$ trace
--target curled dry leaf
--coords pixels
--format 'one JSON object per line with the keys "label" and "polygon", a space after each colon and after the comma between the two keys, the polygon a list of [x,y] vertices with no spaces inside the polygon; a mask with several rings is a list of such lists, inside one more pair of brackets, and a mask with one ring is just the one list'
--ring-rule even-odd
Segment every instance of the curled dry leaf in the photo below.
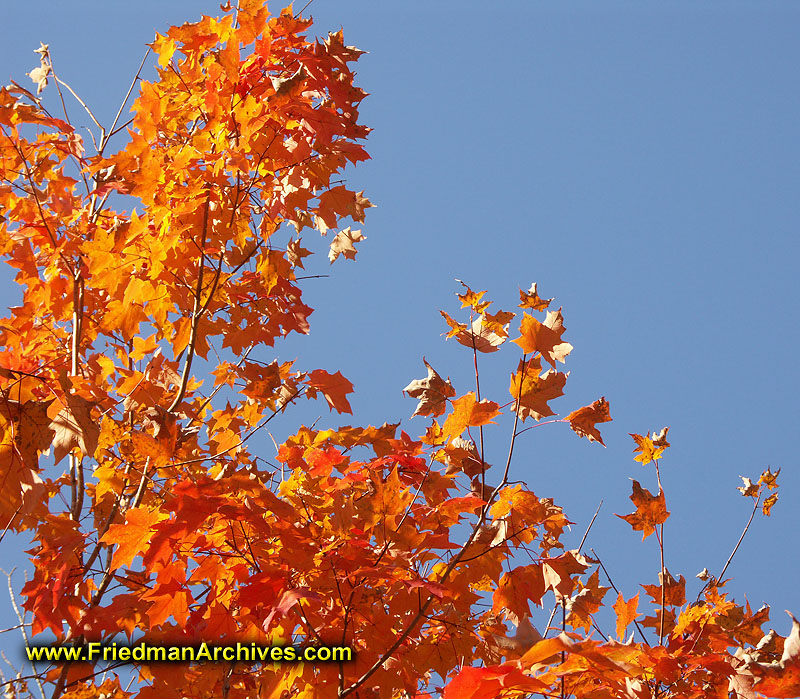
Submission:
{"label": "curled dry leaf", "polygon": [[488,353],[497,351],[507,338],[504,328],[498,333],[494,321],[484,320],[484,316],[480,316],[473,321],[471,326],[454,321],[445,311],[440,311],[451,329],[447,334],[447,338],[454,337],[461,344],[482,353]]}
{"label": "curled dry leaf", "polygon": [[666,509],[664,492],[660,489],[658,495],[654,495],[646,489],[642,488],[638,481],[633,480],[631,500],[636,506],[636,511],[628,516],[616,515],[630,524],[634,530],[643,532],[643,541],[654,532],[656,526],[666,521],[670,514]]}
{"label": "curled dry leaf", "polygon": [[329,258],[331,265],[341,254],[347,259],[355,259],[357,251],[354,245],[366,239],[362,234],[360,230],[352,230],[349,226],[336,234],[330,245],[329,254]]}
{"label": "curled dry leaf", "polygon": [[762,511],[765,516],[770,516],[772,507],[777,503],[778,499],[778,493],[773,493],[764,500],[762,507]]}
{"label": "curled dry leaf", "polygon": [[571,428],[580,436],[584,436],[591,441],[596,441],[605,446],[601,436],[595,424],[612,421],[609,411],[609,403],[603,396],[590,405],[581,408],[568,414],[564,419],[569,423]]}
{"label": "curled dry leaf", "polygon": [[537,287],[537,283],[533,282],[527,293],[520,288],[520,300],[519,307],[525,309],[530,309],[538,311],[542,311],[546,310],[554,299],[543,299],[538,294]]}
{"label": "curled dry leaf", "polygon": [[444,380],[423,357],[423,361],[428,370],[427,378],[412,381],[403,390],[408,395],[420,401],[411,417],[429,415],[435,417],[444,414],[448,399],[453,397],[457,394],[449,379]]}
{"label": "curled dry leaf", "polygon": [[752,483],[751,479],[747,477],[739,476],[743,481],[743,486],[736,487],[738,491],[739,490],[743,496],[757,497],[760,491],[758,484]]}

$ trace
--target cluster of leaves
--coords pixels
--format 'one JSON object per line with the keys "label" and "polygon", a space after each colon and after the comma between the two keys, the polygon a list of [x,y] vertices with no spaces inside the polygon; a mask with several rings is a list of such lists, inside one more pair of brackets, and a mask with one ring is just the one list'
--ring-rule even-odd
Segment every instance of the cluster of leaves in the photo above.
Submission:
{"label": "cluster of leaves", "polygon": [[[14,83],[0,92],[0,252],[16,270],[24,299],[0,324],[0,527],[33,535],[33,575],[22,588],[22,606],[36,634],[50,634],[62,643],[133,640],[161,643],[307,643],[351,646],[356,660],[335,665],[138,664],[133,690],[92,665],[75,663],[45,668],[5,681],[8,696],[95,697],[431,697],[479,697],[572,694],[583,697],[791,696],[800,686],[800,624],[787,639],[761,630],[769,615],[727,600],[722,576],[709,577],[696,602],[686,604],[684,578],[673,579],[662,562],[659,585],[645,585],[654,615],[640,616],[638,595],[615,602],[617,640],[602,634],[594,620],[609,589],[599,584],[601,563],[560,541],[569,521],[557,504],[510,480],[515,441],[521,433],[555,415],[549,403],[562,395],[568,374],[557,370],[571,352],[561,315],[535,288],[520,292],[518,337],[508,331],[518,312],[490,311],[484,293],[466,289],[458,298],[471,317],[464,324],[443,312],[451,337],[472,351],[476,389],[461,394],[433,368],[405,389],[431,424],[417,441],[394,425],[324,429],[303,426],[279,446],[274,464],[253,452],[251,438],[301,397],[324,397],[332,411],[350,414],[351,383],[340,374],[270,361],[261,354],[291,332],[305,334],[312,309],[302,302],[303,234],[332,232],[328,259],[353,258],[363,235],[345,222],[360,223],[370,202],[339,179],[344,168],[367,158],[352,64],[362,52],[344,43],[341,31],[317,42],[305,38],[310,22],[286,10],[272,18],[261,0],[242,0],[220,17],[172,28],[150,46],[159,58],[156,81],[134,80],[133,119],[119,125],[128,96],[107,130],[56,72],[48,46],[40,47],[41,65],[32,72],[37,95]],[[642,464],[655,464],[657,496],[633,482],[634,513],[623,517],[636,529],[661,540],[667,511],[657,464],[667,445],[667,429],[650,437],[633,434]],[[522,350],[503,404],[481,396],[477,356],[498,351],[509,339]],[[69,120],[53,117],[38,95],[51,83],[62,100],[70,92],[96,125],[91,157]],[[592,442],[604,443],[597,425],[610,421],[608,401],[602,398],[557,420]],[[512,424],[506,463],[490,472],[482,433],[505,413]],[[558,635],[535,629],[530,612],[550,595],[563,616]],[[743,494],[761,503],[762,488],[775,489],[777,473],[766,471],[755,486],[746,479]],[[110,140],[125,131],[125,146],[109,156]],[[641,637],[624,639],[631,624]]]}

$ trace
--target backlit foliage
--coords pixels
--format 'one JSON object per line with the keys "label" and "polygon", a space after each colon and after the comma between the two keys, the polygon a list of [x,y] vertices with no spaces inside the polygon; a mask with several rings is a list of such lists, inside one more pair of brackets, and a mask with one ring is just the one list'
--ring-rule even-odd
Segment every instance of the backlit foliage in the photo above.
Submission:
{"label": "backlit foliage", "polygon": [[[307,38],[311,22],[288,9],[272,17],[261,0],[243,0],[220,15],[170,29],[151,44],[158,65],[156,80],[134,79],[130,122],[123,102],[118,118],[104,129],[58,73],[48,45],[41,45],[34,93],[16,83],[0,90],[0,250],[25,295],[0,323],[0,528],[34,537],[32,577],[22,586],[20,602],[34,638],[46,632],[61,642],[326,644],[352,646],[356,660],[339,664],[138,664],[129,688],[90,663],[38,667],[36,676],[6,679],[7,696],[185,698],[318,697],[515,697],[529,696],[625,697],[794,696],[800,691],[800,627],[796,621],[788,638],[762,630],[769,613],[727,599],[723,577],[706,574],[698,599],[686,600],[684,576],[675,579],[665,567],[661,542],[669,512],[659,473],[668,431],[634,436],[638,460],[655,479],[656,493],[633,481],[634,512],[622,517],[646,538],[655,533],[662,555],[659,582],[627,600],[607,581],[601,563],[560,541],[569,521],[559,506],[512,479],[515,439],[534,424],[564,422],[578,435],[603,445],[599,426],[612,420],[605,397],[558,418],[551,402],[563,396],[568,374],[561,370],[571,350],[561,312],[531,286],[514,311],[491,310],[484,293],[464,288],[459,312],[441,314],[475,370],[475,387],[456,387],[426,361],[427,375],[405,387],[426,426],[417,440],[394,424],[333,429],[302,426],[266,460],[250,439],[301,398],[323,398],[333,412],[349,414],[352,385],[341,373],[270,361],[270,347],[291,333],[307,334],[312,310],[301,297],[304,262],[325,234],[329,262],[355,258],[368,199],[342,180],[344,169],[368,158],[353,67],[362,52],[345,44],[341,31],[319,41]],[[509,389],[484,394],[478,378],[479,355],[513,352]],[[768,470],[739,489],[768,515],[777,498],[777,473]],[[61,98],[78,101],[94,123],[89,145],[69,120],[49,111]],[[510,428],[508,456],[488,458],[483,430]],[[531,607],[556,605],[558,617],[549,629],[534,628]],[[603,605],[612,606],[617,625],[605,633],[594,620]]]}

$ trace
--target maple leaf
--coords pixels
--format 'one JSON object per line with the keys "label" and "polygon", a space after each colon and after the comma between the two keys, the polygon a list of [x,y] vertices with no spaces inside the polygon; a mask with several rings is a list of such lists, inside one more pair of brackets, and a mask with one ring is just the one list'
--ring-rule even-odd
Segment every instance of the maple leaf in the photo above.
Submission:
{"label": "maple leaf", "polygon": [[670,513],[666,510],[664,493],[660,488],[658,495],[654,495],[641,487],[638,481],[632,479],[633,484],[630,498],[636,507],[636,512],[625,516],[616,515],[630,524],[634,530],[643,532],[643,540],[654,532],[656,526],[663,523],[668,518]]}
{"label": "maple leaf", "polygon": [[419,399],[419,403],[411,417],[430,415],[435,417],[444,414],[446,408],[447,400],[455,396],[456,392],[449,379],[445,380],[430,366],[423,356],[423,361],[428,370],[427,378],[414,380],[402,390],[411,397]]}
{"label": "maple leaf", "polygon": [[672,606],[680,606],[686,603],[685,588],[685,579],[682,574],[677,581],[665,568],[665,574],[659,572],[658,576],[660,585],[642,585],[642,587],[651,598],[655,604],[660,604],[662,593],[662,585],[664,588],[664,604]]}
{"label": "maple leaf", "polygon": [[513,664],[482,667],[464,667],[447,685],[441,699],[493,699],[503,694],[505,690],[512,687],[520,692],[537,692],[547,689],[547,684],[525,674]]}
{"label": "maple leaf", "polygon": [[496,352],[500,345],[504,343],[507,337],[505,333],[496,332],[492,322],[485,322],[483,316],[476,318],[470,326],[456,322],[445,311],[439,311],[451,328],[446,338],[455,337],[460,344],[484,353]]}
{"label": "maple leaf", "polygon": [[634,453],[641,452],[633,459],[646,465],[660,458],[668,444],[664,438],[668,429],[664,427],[662,440],[660,444],[655,443],[660,441],[658,435],[654,432],[652,438],[646,435],[642,436],[631,432],[630,435],[638,446],[634,449]]}
{"label": "maple leaf", "polygon": [[352,409],[345,395],[353,392],[353,384],[338,371],[334,375],[322,370],[313,370],[306,379],[309,397],[316,397],[317,391],[323,394],[331,410],[335,410],[340,413],[352,414]]}
{"label": "maple leaf", "polygon": [[609,405],[605,398],[601,397],[590,405],[578,409],[568,414],[564,419],[579,436],[585,436],[591,441],[596,441],[605,447],[605,445],[599,432],[595,426],[597,423],[608,422],[612,420],[609,413]]}
{"label": "maple leaf", "polygon": [[510,659],[517,658],[532,648],[542,637],[538,630],[532,624],[529,618],[523,616],[516,625],[516,630],[514,636],[509,636],[505,633],[501,634],[492,634],[491,644],[502,651],[502,655]]}
{"label": "maple leaf", "polygon": [[595,570],[585,583],[580,583],[581,589],[567,600],[566,607],[569,613],[567,621],[574,629],[582,628],[588,633],[593,623],[593,616],[601,609],[603,597],[611,587],[603,587],[599,585],[599,570]]}
{"label": "maple leaf", "polygon": [[22,402],[10,400],[3,391],[0,395],[0,418],[7,420],[10,425],[7,432],[9,440],[27,468],[38,471],[38,452],[47,449],[53,441],[54,433],[50,426],[50,419],[48,415],[48,409],[54,400],[42,401],[33,399]]}
{"label": "maple leaf", "polygon": [[127,511],[124,524],[112,524],[100,540],[104,542],[117,545],[113,559],[113,566],[118,567],[130,565],[134,558],[143,552],[155,533],[154,526],[168,517],[165,513],[147,507],[141,506]]}
{"label": "maple leaf", "polygon": [[512,374],[509,391],[517,406],[517,412],[523,421],[529,417],[537,420],[554,414],[547,402],[562,395],[568,374],[548,370],[541,373],[541,363],[538,357],[534,357],[526,362],[520,360],[516,373]]}
{"label": "maple leaf", "polygon": [[52,444],[56,464],[75,447],[79,448],[84,456],[93,456],[97,447],[100,431],[100,427],[90,414],[93,403],[82,397],[71,393],[69,387],[65,387],[66,404],[51,422],[50,427],[54,432],[54,438]]}
{"label": "maple leaf", "polygon": [[762,507],[762,511],[765,516],[770,516],[772,507],[775,505],[778,499],[778,493],[773,493],[764,500]]}
{"label": "maple leaf", "polygon": [[556,311],[549,311],[544,323],[539,322],[536,318],[526,312],[523,316],[520,327],[521,337],[513,340],[527,354],[537,352],[554,368],[557,361],[564,363],[565,358],[573,349],[572,345],[562,341],[561,336],[565,330],[561,310]]}
{"label": "maple leaf", "polygon": [[41,93],[48,84],[48,78],[52,71],[52,69],[49,58],[49,45],[40,42],[40,48],[33,51],[40,55],[40,65],[27,74],[37,86],[37,95]]}
{"label": "maple leaf", "polygon": [[756,676],[753,686],[760,694],[781,699],[786,699],[800,695],[800,622],[787,609],[786,613],[792,618],[792,630],[783,642],[783,649],[780,660],[769,663],[749,662],[746,668]]}
{"label": "maple leaf", "polygon": [[744,486],[737,487],[737,490],[739,490],[743,496],[750,497],[757,497],[760,491],[760,487],[756,484],[752,483],[751,479],[746,477],[740,476],[743,481]]}
{"label": "maple leaf", "polygon": [[771,469],[767,468],[760,477],[758,481],[759,484],[765,484],[768,488],[770,490],[776,489],[778,487],[777,482],[777,478],[780,473],[781,469],[779,468],[776,472],[772,472]]}
{"label": "maple leaf", "polygon": [[497,614],[504,612],[514,625],[519,625],[521,619],[527,618],[530,614],[529,602],[533,602],[536,606],[541,606],[541,600],[546,590],[542,567],[540,564],[532,564],[515,568],[508,572],[503,574],[492,596],[492,613]]}
{"label": "maple leaf", "polygon": [[588,559],[577,551],[568,551],[557,557],[543,559],[543,572],[545,589],[551,589],[556,593],[557,597],[561,596],[566,597],[571,595],[577,583],[575,576],[585,572],[589,565]]}
{"label": "maple leaf", "polygon": [[300,239],[296,240],[290,240],[287,245],[287,258],[292,266],[300,267],[302,269],[304,268],[302,259],[312,254],[311,252],[300,245]]}
{"label": "maple leaf", "polygon": [[538,311],[543,311],[547,309],[554,298],[547,299],[543,299],[538,295],[537,288],[537,283],[534,282],[529,290],[526,292],[520,289],[520,302],[519,307],[525,309],[530,309]]}
{"label": "maple leaf", "polygon": [[484,329],[497,335],[505,339],[508,337],[508,327],[511,321],[515,317],[514,313],[501,310],[493,314],[486,312],[481,313],[481,324]]}
{"label": "maple leaf", "polygon": [[[461,471],[471,478],[478,476],[490,466],[482,461],[476,446],[472,440],[465,440],[460,437],[454,437],[437,455],[441,454],[447,466],[445,474],[452,475]],[[447,439],[443,432],[442,436]]]}
{"label": "maple leaf", "polygon": [[463,294],[457,294],[457,298],[461,301],[462,308],[472,308],[472,310],[480,314],[484,312],[491,302],[481,302],[482,297],[486,294],[486,291],[475,292],[466,284],[460,280],[456,280],[466,288],[466,292]]}
{"label": "maple leaf", "polygon": [[628,626],[636,619],[639,596],[639,592],[626,602],[619,591],[618,596],[613,608],[617,616],[616,629],[617,636],[620,640],[624,640]]}
{"label": "maple leaf", "polygon": [[348,259],[355,259],[357,253],[354,244],[367,238],[362,235],[360,230],[353,231],[349,226],[341,231],[335,236],[330,245],[329,258],[331,264],[341,255]]}
{"label": "maple leaf", "polygon": [[500,412],[498,404],[487,399],[476,401],[474,393],[471,392],[461,397],[452,401],[453,412],[447,418],[442,428],[445,435],[449,438],[459,437],[468,426],[481,426],[491,423]]}

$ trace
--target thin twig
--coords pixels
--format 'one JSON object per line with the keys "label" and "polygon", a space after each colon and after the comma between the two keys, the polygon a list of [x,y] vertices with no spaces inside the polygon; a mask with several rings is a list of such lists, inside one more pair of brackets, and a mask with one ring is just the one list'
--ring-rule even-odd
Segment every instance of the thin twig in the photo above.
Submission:
{"label": "thin twig", "polygon": [[[661,580],[661,611],[659,627],[659,645],[663,644],[665,619],[666,579],[666,573],[664,553],[664,523],[662,522],[656,531],[657,540],[659,545],[661,572],[660,576]],[[654,459],[654,463],[659,491],[659,496],[663,495],[663,491],[660,474],[658,459]],[[658,686],[655,691],[658,695]]]}
{"label": "thin twig", "polygon": [[148,48],[134,77],[123,101],[121,104],[108,132],[101,144],[97,155],[102,155],[103,151],[111,137],[116,133],[115,128],[126,104],[134,88],[151,50],[152,49]]}
{"label": "thin twig", "polygon": [[[101,132],[101,142],[105,132],[103,128],[87,105],[71,87],[71,86],[60,78],[54,75],[56,82],[66,88],[85,110],[88,115]],[[94,141],[94,137],[92,137],[93,143]]]}
{"label": "thin twig", "polygon": [[204,268],[203,251],[205,247],[206,236],[208,227],[210,199],[210,191],[206,197],[203,219],[203,227],[201,233],[201,254],[198,260],[198,275],[196,288],[194,296],[193,310],[189,341],[187,347],[187,355],[184,365],[179,390],[171,404],[167,409],[167,413],[172,413],[184,398],[187,389],[190,371],[196,348],[198,326],[202,315],[202,305],[201,298],[203,286]]}
{"label": "thin twig", "polygon": [[712,581],[717,582],[721,581],[722,578],[733,559],[746,534],[749,529],[760,504],[761,494],[759,493],[750,516],[737,542],[720,573],[716,578],[712,578],[706,583],[697,596],[697,601],[704,591],[708,588]]}
{"label": "thin twig", "polygon": [[582,538],[578,548],[578,553],[579,553],[586,540],[596,518],[603,504],[602,498]]}
{"label": "thin twig", "polygon": [[[11,600],[12,606],[19,621],[19,625],[26,650],[30,650],[29,641],[25,628],[24,618],[17,604],[13,590],[11,578],[14,571],[12,570],[10,574],[5,571],[1,571],[7,576],[9,596]],[[41,680],[38,674],[35,679],[41,695],[43,699],[45,698],[45,694]]]}

